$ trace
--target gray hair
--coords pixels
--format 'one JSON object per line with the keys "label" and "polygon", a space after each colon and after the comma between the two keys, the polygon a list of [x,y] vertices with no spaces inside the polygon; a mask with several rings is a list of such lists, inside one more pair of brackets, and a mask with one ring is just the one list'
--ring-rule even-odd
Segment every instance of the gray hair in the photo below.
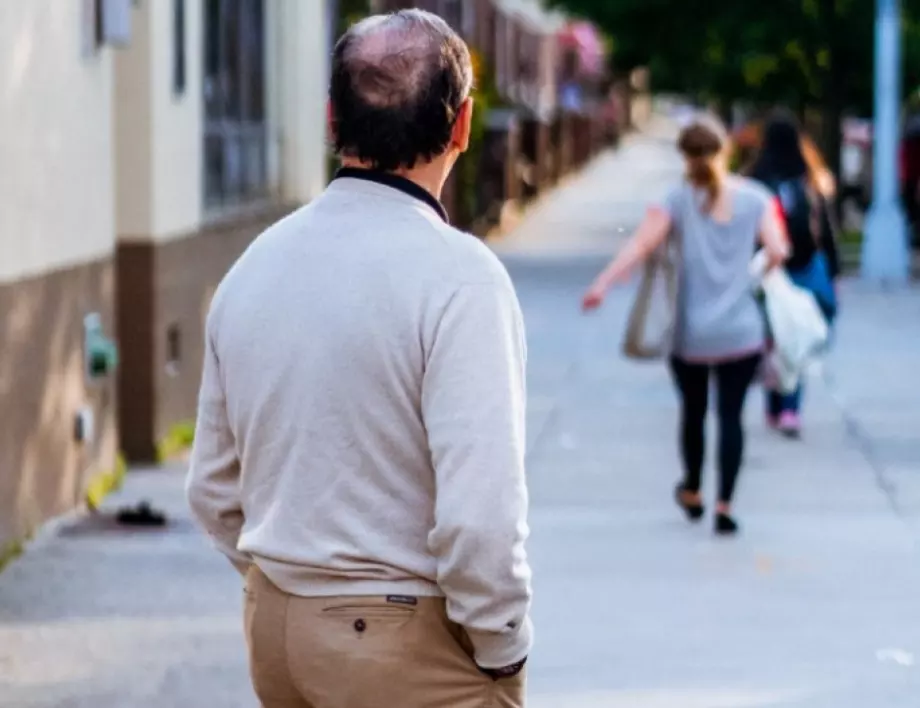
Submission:
{"label": "gray hair", "polygon": [[342,59],[357,75],[356,87],[369,104],[378,106],[395,105],[412,98],[425,88],[426,81],[442,62],[445,52],[454,54],[449,58],[465,66],[463,93],[465,98],[472,90],[473,80],[471,61],[468,48],[449,25],[440,16],[418,9],[410,9],[387,15],[371,16],[355,24],[342,39],[347,41]]}

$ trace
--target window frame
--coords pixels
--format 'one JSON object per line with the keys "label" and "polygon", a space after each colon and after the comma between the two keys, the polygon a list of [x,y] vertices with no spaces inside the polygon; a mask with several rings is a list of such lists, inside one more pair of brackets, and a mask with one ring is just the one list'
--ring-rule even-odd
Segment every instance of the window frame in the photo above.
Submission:
{"label": "window frame", "polygon": [[203,156],[203,193],[205,210],[216,213],[265,201],[270,195],[270,184],[268,145],[269,135],[267,95],[268,82],[266,57],[267,35],[266,0],[206,0],[203,4],[204,38],[203,92],[204,108],[202,144]]}
{"label": "window frame", "polygon": [[178,97],[184,96],[188,86],[187,15],[188,6],[185,0],[173,0],[173,94]]}

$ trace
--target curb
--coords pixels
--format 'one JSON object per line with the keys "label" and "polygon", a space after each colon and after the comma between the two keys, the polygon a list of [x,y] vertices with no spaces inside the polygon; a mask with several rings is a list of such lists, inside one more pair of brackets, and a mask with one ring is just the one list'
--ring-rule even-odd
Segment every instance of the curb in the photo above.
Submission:
{"label": "curb", "polygon": [[59,530],[87,514],[96,512],[103,502],[108,496],[122,487],[128,470],[127,463],[123,455],[119,453],[116,458],[115,468],[104,470],[89,476],[81,502],[70,510],[46,520],[20,538],[11,540],[0,548],[0,573],[31,548],[56,535]]}

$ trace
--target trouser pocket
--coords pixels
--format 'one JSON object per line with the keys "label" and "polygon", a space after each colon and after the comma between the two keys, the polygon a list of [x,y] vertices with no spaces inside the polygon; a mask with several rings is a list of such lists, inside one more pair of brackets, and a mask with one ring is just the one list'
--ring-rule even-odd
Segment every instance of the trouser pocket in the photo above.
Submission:
{"label": "trouser pocket", "polygon": [[514,676],[493,681],[492,692],[493,692],[491,706],[495,708],[524,708],[526,697],[526,684],[527,668],[525,667],[521,672]]}

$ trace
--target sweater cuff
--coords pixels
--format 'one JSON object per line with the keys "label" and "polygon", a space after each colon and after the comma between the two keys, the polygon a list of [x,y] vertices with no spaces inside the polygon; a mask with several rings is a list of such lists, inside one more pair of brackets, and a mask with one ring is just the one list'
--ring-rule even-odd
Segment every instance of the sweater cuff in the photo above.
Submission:
{"label": "sweater cuff", "polygon": [[232,540],[221,538],[212,534],[211,537],[213,543],[218,550],[223,553],[238,572],[245,578],[252,563],[252,558],[250,554],[237,549],[237,542],[236,537]]}
{"label": "sweater cuff", "polygon": [[529,655],[533,642],[533,628],[531,620],[528,616],[518,629],[500,633],[472,631],[467,631],[474,648],[476,662],[479,667],[485,669],[497,669],[506,667],[521,661]]}

